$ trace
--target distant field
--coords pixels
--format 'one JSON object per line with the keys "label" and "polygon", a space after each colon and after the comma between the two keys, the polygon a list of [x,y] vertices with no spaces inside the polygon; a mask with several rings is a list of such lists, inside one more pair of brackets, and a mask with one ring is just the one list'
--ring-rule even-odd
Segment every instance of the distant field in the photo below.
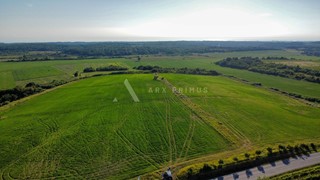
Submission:
{"label": "distant field", "polygon": [[[272,51],[254,51],[219,53],[212,53],[204,55],[184,56],[143,56],[141,61],[137,63],[136,58],[128,59],[123,58],[119,59],[103,59],[81,60],[66,60],[31,62],[0,62],[0,89],[5,89],[14,87],[16,85],[24,85],[31,81],[42,83],[50,82],[55,79],[71,79],[74,72],[81,71],[86,67],[93,67],[106,66],[112,63],[118,63],[124,66],[132,67],[142,65],[157,65],[163,67],[181,67],[198,68],[213,69],[221,73],[234,76],[254,82],[261,82],[264,86],[277,88],[285,91],[312,97],[320,97],[320,88],[319,84],[268,75],[241,70],[221,67],[213,63],[226,57],[244,56],[263,57],[271,56],[293,58],[300,59],[300,63],[307,64],[311,61],[314,69],[320,68],[320,66],[314,64],[320,64],[320,57],[307,56],[299,54],[299,52],[291,50],[284,51],[276,50]],[[16,78],[11,78],[10,72]],[[295,61],[290,61],[290,63],[294,63]]]}
{"label": "distant field", "polygon": [[[72,78],[74,73],[77,71],[83,72],[81,71],[86,67],[93,67],[106,66],[112,63],[118,63],[117,60],[119,59],[97,59],[93,60],[60,60],[50,61],[28,62],[0,62],[0,89],[6,89],[15,87],[17,85],[24,85],[28,83],[28,82],[47,83],[53,80],[68,80]],[[10,73],[12,74],[13,78],[10,78]]]}
{"label": "distant field", "polygon": [[[0,179],[9,179],[13,178],[22,179],[60,178],[88,179],[93,178],[124,179],[133,178],[148,172],[153,171],[171,164],[231,148],[230,143],[215,131],[215,129],[203,122],[182,104],[180,100],[169,91],[165,93],[151,93],[149,89],[164,88],[164,84],[158,81],[153,81],[153,75],[148,75],[118,75],[92,78],[69,84],[47,93],[33,98],[7,110],[0,111]],[[123,83],[127,77],[140,99],[140,103],[134,103]],[[112,102],[116,97],[119,102]]]}
{"label": "distant field", "polygon": [[314,61],[298,60],[284,60],[278,61],[280,60],[276,60],[274,61],[266,61],[264,62],[269,62],[285,64],[291,66],[299,66],[305,68],[320,70],[320,61]]}
{"label": "distant field", "polygon": [[26,80],[30,80],[32,79],[45,77],[52,76],[60,75],[62,73],[56,69],[53,68],[49,66],[50,67],[46,67],[44,66],[42,67],[36,67],[28,68],[28,67],[16,70],[13,71],[13,76],[16,81]]}
{"label": "distant field", "polygon": [[11,71],[4,71],[0,72],[0,87],[4,87],[4,89],[7,88],[14,87],[15,85],[15,83],[13,82],[15,82]]}

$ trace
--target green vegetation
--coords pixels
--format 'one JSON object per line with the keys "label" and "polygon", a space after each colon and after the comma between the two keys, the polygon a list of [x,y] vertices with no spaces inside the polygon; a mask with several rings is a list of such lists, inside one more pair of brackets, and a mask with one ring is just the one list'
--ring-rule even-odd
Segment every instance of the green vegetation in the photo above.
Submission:
{"label": "green vegetation", "polygon": [[[181,173],[177,176],[182,179],[207,179],[222,176],[228,174],[230,174],[248,169],[262,165],[267,163],[271,163],[279,160],[283,160],[291,157],[295,157],[303,155],[308,155],[313,152],[317,152],[317,149],[309,147],[315,144],[301,144],[299,145],[295,145],[294,147],[290,145],[285,146],[281,145],[276,149],[273,150],[270,146],[267,148],[263,154],[261,150],[256,150],[254,154],[250,158],[250,154],[247,153],[243,156],[237,157],[233,157],[231,162],[230,158],[225,161],[221,159],[217,162],[209,162],[201,163],[204,165],[198,165],[199,169],[192,168],[192,166],[186,167],[183,169],[188,169],[185,173]],[[295,179],[299,176],[296,176],[292,179]],[[290,175],[286,177],[291,177]]]}
{"label": "green vegetation", "polygon": [[208,93],[194,93],[184,90],[184,94],[188,96],[192,101],[221,122],[235,131],[244,138],[248,139],[255,144],[262,144],[278,142],[286,142],[292,140],[320,138],[320,134],[318,130],[320,124],[319,120],[320,114],[319,108],[307,105],[297,100],[259,88],[224,77],[216,76],[199,76],[177,75],[166,75],[165,77],[173,84],[178,87],[207,87]]}
{"label": "green vegetation", "polygon": [[227,58],[223,60],[216,62],[216,64],[217,64],[224,67],[228,67],[240,69],[245,69],[250,71],[262,73],[272,75],[296,79],[301,80],[301,79],[312,82],[320,83],[320,71],[310,69],[302,68],[299,66],[288,66],[284,64],[269,63],[265,63],[260,59],[258,57],[254,58],[250,57],[243,57],[239,58],[235,57],[236,58]]}
{"label": "green vegetation", "polygon": [[219,52],[242,51],[273,50],[291,49],[294,51],[298,51],[306,55],[315,56],[319,56],[320,42],[281,42],[239,41],[173,41],[175,42],[167,41],[168,42],[162,41],[160,42],[89,42],[85,43],[81,42],[77,42],[45,43],[12,43],[8,44],[0,43],[0,55],[7,56],[19,55],[19,57],[13,60],[28,61],[58,59],[62,58],[71,59],[78,58],[82,59],[84,57],[88,58],[107,57],[115,57],[133,55],[153,55],[157,54],[168,55],[183,55],[197,53],[210,53]]}
{"label": "green vegetation", "polygon": [[[89,78],[63,86],[55,90],[33,98],[0,113],[0,147],[0,177],[4,179],[11,178],[25,179],[30,178],[86,178],[128,179],[160,168],[178,162],[220,151],[230,149],[230,143],[217,133],[214,128],[203,122],[181,103],[179,99],[168,90],[167,93],[150,93],[148,89],[163,88],[164,84],[159,81],[152,80],[153,75],[120,75]],[[141,101],[135,104],[123,84],[125,79],[129,80]],[[116,97],[119,102],[112,102]]]}
{"label": "green vegetation", "polygon": [[75,71],[82,72],[84,68],[89,67],[97,68],[100,67],[106,67],[111,65],[125,67],[127,66],[120,62],[125,60],[123,59],[97,59],[95,60],[61,60],[51,61],[29,62],[0,62],[0,89],[8,89],[13,88],[18,85],[23,86],[30,82],[36,82],[34,83],[44,84],[49,83],[54,80],[60,80],[69,81],[73,79]]}
{"label": "green vegetation", "polygon": [[14,79],[11,71],[4,71],[0,72],[0,87],[1,87],[0,89],[5,88],[10,88],[15,86]]}
{"label": "green vegetation", "polygon": [[[305,62],[312,60],[314,68],[320,67],[320,59],[316,57],[302,55],[295,51],[290,51],[275,50],[271,51],[253,51],[218,53],[212,53],[207,55],[187,56],[143,56],[139,62],[136,57],[106,59],[68,60],[45,61],[37,62],[0,62],[0,74],[9,77],[0,76],[0,89],[7,89],[15,87],[17,85],[25,86],[28,82],[44,83],[48,83],[54,80],[68,80],[74,78],[73,74],[77,71],[82,72],[84,68],[89,67],[97,68],[98,67],[108,66],[112,64],[130,68],[137,67],[141,65],[146,66],[146,65],[157,66],[168,68],[203,68],[207,70],[214,70],[220,73],[237,77],[253,82],[260,82],[263,86],[271,88],[276,88],[283,91],[290,92],[308,97],[313,97],[320,98],[320,88],[317,84],[285,78],[272,76],[248,71],[218,66],[213,62],[216,62],[227,57],[240,57],[244,56],[265,57],[282,57],[293,58]],[[28,69],[30,74],[32,70],[37,70],[33,68],[40,68],[56,69],[59,71],[59,75],[53,74],[40,77],[32,77],[36,79],[29,79],[21,80],[13,78],[13,72]],[[84,76],[90,76],[95,74],[98,72],[94,72],[88,73]],[[277,64],[283,61],[277,60]]]}
{"label": "green vegetation", "polygon": [[165,68],[157,66],[153,66],[147,65],[149,66],[143,66],[141,65],[137,67],[133,67],[133,69],[139,70],[152,72],[155,73],[169,73],[186,74],[203,75],[210,75],[214,76],[219,75],[219,73],[213,70],[209,70],[197,68],[193,69],[189,68]]}
{"label": "green vegetation", "polygon": [[110,66],[102,67],[98,67],[94,69],[93,67],[88,67],[84,68],[83,72],[88,72],[103,71],[120,71],[129,70],[127,69],[129,68],[120,66],[114,65],[108,65]]}
{"label": "green vegetation", "polygon": [[19,81],[32,79],[45,77],[52,76],[56,76],[60,74],[61,72],[58,70],[54,68],[50,67],[34,67],[30,68],[26,67],[21,69],[15,70],[13,72],[13,76],[15,80]]}
{"label": "green vegetation", "polygon": [[[302,55],[297,50],[269,50],[267,51],[250,51],[196,54],[191,54],[180,56],[152,55],[135,55],[122,58],[17,62],[0,62],[0,86],[1,92],[10,92],[27,95],[44,90],[52,82],[63,82],[86,78],[62,86],[56,89],[20,100],[0,108],[0,179],[15,178],[24,179],[31,178],[64,178],[87,179],[94,178],[123,179],[134,178],[139,175],[149,178],[159,178],[162,168],[172,167],[174,173],[178,173],[181,168],[191,165],[193,173],[200,170],[204,172],[213,169],[212,164],[208,163],[205,167],[203,162],[215,162],[216,167],[251,159],[257,156],[263,157],[276,152],[278,144],[318,143],[320,139],[319,128],[320,111],[317,103],[308,104],[296,98],[310,97],[316,100],[320,98],[320,84],[219,66],[216,62],[229,57],[255,56],[262,60],[263,64],[299,61],[300,62],[313,62],[314,70],[319,66],[320,58]],[[134,103],[123,83],[125,79],[129,80],[139,98],[140,103]],[[16,85],[23,87],[20,91],[11,91]],[[94,71],[82,73],[87,66]],[[157,72],[157,74],[137,74],[142,72]],[[120,67],[125,69],[113,71],[113,67]],[[200,163],[199,167],[195,168],[192,163]],[[223,76],[202,76],[221,74]],[[85,77],[107,75],[99,77],[85,78]],[[121,73],[127,73],[122,75],[108,75]],[[107,71],[95,71],[100,68]],[[180,171],[186,173],[188,169]],[[161,92],[165,87],[165,93]],[[2,93],[1,98],[6,97]]]}
{"label": "green vegetation", "polygon": [[64,81],[53,81],[47,84],[37,84],[32,82],[28,83],[25,87],[17,86],[15,88],[11,89],[4,90],[0,90],[0,106],[6,105],[7,104],[13,101],[15,101],[28,96],[44,91],[45,89],[49,89],[63,84],[68,83]]}

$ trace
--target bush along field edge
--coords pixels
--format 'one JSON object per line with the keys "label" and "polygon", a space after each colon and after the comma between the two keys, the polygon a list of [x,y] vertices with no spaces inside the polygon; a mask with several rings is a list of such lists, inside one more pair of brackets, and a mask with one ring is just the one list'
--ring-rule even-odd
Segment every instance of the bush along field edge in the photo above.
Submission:
{"label": "bush along field edge", "polygon": [[278,147],[267,147],[266,149],[247,152],[243,154],[233,156],[227,159],[222,159],[211,161],[199,163],[187,166],[181,169],[177,173],[177,179],[204,179],[213,178],[244,170],[246,169],[255,167],[263,164],[275,162],[275,161],[303,155],[308,155],[314,152],[317,152],[320,146],[320,144],[311,143],[309,144],[301,143],[303,144],[291,145],[278,145]]}

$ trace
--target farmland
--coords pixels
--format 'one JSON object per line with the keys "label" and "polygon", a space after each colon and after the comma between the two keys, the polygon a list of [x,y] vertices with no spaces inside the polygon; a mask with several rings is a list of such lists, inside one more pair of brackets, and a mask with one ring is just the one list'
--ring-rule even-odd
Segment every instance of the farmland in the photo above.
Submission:
{"label": "farmland", "polygon": [[[243,179],[260,179],[259,175],[270,176],[286,172],[283,176],[265,178],[318,178],[320,159],[320,10],[320,0],[298,1],[257,0],[247,1],[212,1],[208,0],[194,1],[118,1],[114,0],[24,1],[0,1],[0,180],[104,179],[111,180],[154,180]],[[302,168],[316,164],[316,166],[296,172],[287,172],[298,168]]]}
{"label": "farmland", "polygon": [[[185,56],[144,56],[138,61],[136,57],[74,60],[61,60],[21,62],[0,62],[0,89],[14,88],[17,84],[23,86],[29,82],[46,83],[56,80],[77,80],[46,92],[26,98],[0,108],[0,179],[13,179],[65,178],[86,179],[94,178],[111,179],[128,179],[140,176],[145,177],[158,178],[161,171],[169,166],[174,168],[192,164],[193,161],[200,162],[220,158],[226,158],[271,145],[301,142],[319,142],[320,113],[318,104],[308,104],[303,101],[269,90],[270,87],[310,97],[320,97],[320,88],[319,84],[224,67],[219,66],[214,63],[226,57],[240,57],[244,56],[263,57],[267,56],[296,58],[295,62],[311,62],[314,69],[319,68],[319,57],[305,56],[295,51],[283,50],[272,50],[268,51],[238,52],[197,54]],[[133,67],[148,65],[175,68],[200,68],[217,71],[224,75],[210,76],[167,74],[158,74],[165,79],[155,81],[152,74],[105,75],[78,80],[72,75],[77,71],[82,72],[85,67],[105,67],[111,65],[117,65],[129,68],[130,71],[137,71]],[[141,102],[135,103],[124,85],[127,78]],[[81,77],[99,74],[108,74],[103,72],[81,73]],[[183,96],[172,91],[172,87],[182,88]],[[270,62],[288,63],[288,61],[270,60]],[[262,86],[252,86],[252,82],[260,82]],[[200,92],[189,89],[201,88]],[[250,81],[245,84],[243,80]]]}
{"label": "farmland", "polygon": [[[161,82],[152,80],[152,75],[115,75],[109,76],[92,78],[69,84],[20,104],[15,107],[2,112],[0,124],[1,128],[1,168],[2,178],[42,178],[49,177],[72,178],[87,178],[94,177],[124,179],[134,177],[175,163],[232,148],[229,141],[218,133],[215,128],[204,122],[179,100],[169,89],[164,93],[151,93],[150,89],[167,87]],[[305,139],[318,139],[320,135],[318,131],[320,111],[295,100],[223,77],[216,77],[164,74],[164,76],[177,87],[207,87],[207,93],[185,93],[191,100],[235,132],[240,133],[255,145],[275,143]],[[129,79],[142,103],[133,103],[129,94],[123,85],[124,79]],[[118,103],[112,102],[116,96]]]}
{"label": "farmland", "polygon": [[[3,178],[40,178],[55,177],[66,178],[70,177],[81,178],[90,178],[94,177],[124,179],[136,176],[175,162],[227,149],[229,142],[216,132],[213,128],[202,122],[169,91],[165,94],[148,93],[149,88],[162,88],[163,84],[152,80],[152,75],[132,75],[128,76],[113,76],[89,79],[62,87],[55,91],[36,97],[1,114],[0,126],[2,130],[0,138],[1,152],[0,170]],[[122,83],[127,77],[140,99],[141,103],[133,103],[129,94]],[[112,102],[116,96],[118,103]]]}
{"label": "farmland", "polygon": [[195,76],[191,77],[187,75],[167,75],[166,78],[178,87],[191,87],[195,84],[200,87],[208,87],[208,93],[185,93],[191,100],[224,124],[228,124],[230,128],[238,131],[255,144],[270,144],[276,142],[284,142],[292,140],[320,138],[320,133],[317,131],[320,124],[319,118],[320,114],[319,108],[309,106],[291,98],[278,94],[266,91],[265,89],[258,88],[251,85],[245,85],[239,82],[222,77],[209,77]]}
{"label": "farmland", "polygon": [[[82,72],[85,67],[95,67],[104,66],[115,63],[128,67],[133,67],[141,65],[157,65],[163,67],[175,67],[202,68],[215,70],[226,75],[230,75],[253,82],[259,82],[268,87],[277,88],[281,90],[298,94],[310,97],[320,97],[319,93],[320,89],[319,85],[310,82],[294,80],[286,78],[272,76],[258,73],[218,66],[214,63],[226,57],[239,57],[244,56],[261,57],[274,56],[300,59],[300,61],[307,63],[311,61],[313,62],[313,68],[317,69],[320,65],[320,58],[318,57],[308,56],[302,55],[295,51],[274,50],[272,51],[234,52],[220,53],[212,53],[204,55],[184,56],[148,56],[142,57],[141,61],[137,62],[135,57],[123,58],[102,59],[80,60],[63,60],[51,61],[29,62],[0,62],[0,73],[4,75],[0,77],[0,89],[5,89],[14,87],[16,85],[22,85],[22,86],[31,81],[41,83],[51,82],[52,80],[71,79],[74,72],[78,71]],[[31,75],[23,78],[19,78],[19,74],[23,74],[25,71],[29,71]],[[32,72],[38,68],[39,68],[39,72]]]}

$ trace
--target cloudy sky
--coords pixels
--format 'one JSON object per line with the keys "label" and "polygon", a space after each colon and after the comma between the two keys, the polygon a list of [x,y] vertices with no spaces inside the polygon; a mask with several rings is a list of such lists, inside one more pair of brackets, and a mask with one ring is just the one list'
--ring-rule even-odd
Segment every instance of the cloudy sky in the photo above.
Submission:
{"label": "cloudy sky", "polygon": [[0,42],[36,42],[59,41],[143,41],[166,40],[300,40],[320,40],[320,0],[195,0],[81,0],[0,0]]}

